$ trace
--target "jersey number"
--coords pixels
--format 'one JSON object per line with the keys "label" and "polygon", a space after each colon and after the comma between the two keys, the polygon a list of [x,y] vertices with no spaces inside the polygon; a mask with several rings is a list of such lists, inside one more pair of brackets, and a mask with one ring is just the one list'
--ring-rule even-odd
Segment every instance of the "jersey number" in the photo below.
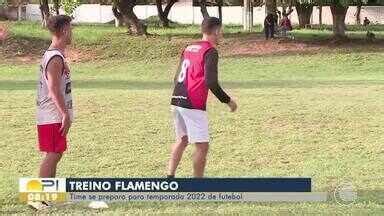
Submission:
{"label": "jersey number", "polygon": [[190,61],[188,59],[184,59],[181,66],[181,70],[178,77],[178,82],[180,83],[184,81],[186,77],[187,70],[190,65]]}

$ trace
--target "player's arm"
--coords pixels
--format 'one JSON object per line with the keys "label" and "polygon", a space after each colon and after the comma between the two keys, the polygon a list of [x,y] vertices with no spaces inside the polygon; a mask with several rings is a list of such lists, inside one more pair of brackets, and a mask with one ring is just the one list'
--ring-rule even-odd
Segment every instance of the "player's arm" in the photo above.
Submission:
{"label": "player's arm", "polygon": [[181,70],[182,60],[183,62],[183,56],[181,56],[179,62],[175,75],[174,80],[174,82],[175,86],[178,82],[178,77]]}
{"label": "player's arm", "polygon": [[62,116],[62,125],[60,130],[63,136],[65,136],[70,128],[70,123],[71,125],[69,114],[65,104],[64,96],[60,90],[61,84],[60,80],[63,72],[64,64],[63,59],[59,56],[54,56],[49,62],[46,69],[47,79],[47,84],[49,92],[49,94],[55,104]]}
{"label": "player's arm", "polygon": [[205,81],[207,86],[214,95],[218,98],[220,102],[225,103],[229,106],[232,112],[236,110],[237,106],[236,104],[221,87],[219,84],[218,79],[218,53],[216,49],[211,49],[205,54],[204,58],[205,62],[204,68],[205,66]]}
{"label": "player's arm", "polygon": [[175,74],[174,81],[175,86],[178,82],[178,77],[181,70],[183,59],[183,51],[180,56],[179,63]]}

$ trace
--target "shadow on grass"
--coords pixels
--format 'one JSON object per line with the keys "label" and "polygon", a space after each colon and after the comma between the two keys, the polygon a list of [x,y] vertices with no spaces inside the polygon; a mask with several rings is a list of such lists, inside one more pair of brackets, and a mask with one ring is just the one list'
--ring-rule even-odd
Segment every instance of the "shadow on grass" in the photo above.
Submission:
{"label": "shadow on grass", "polygon": [[[384,80],[357,80],[347,81],[343,80],[337,81],[331,80],[327,81],[309,80],[252,80],[248,81],[226,81],[222,82],[222,85],[227,88],[236,89],[246,89],[269,88],[311,88],[321,86],[335,86],[333,87],[349,85],[384,85]],[[164,81],[145,81],[123,80],[82,80],[73,82],[74,89],[107,89],[130,90],[154,90],[173,89],[173,83]],[[32,80],[19,81],[11,80],[0,80],[0,90],[31,90],[36,89],[37,82]]]}

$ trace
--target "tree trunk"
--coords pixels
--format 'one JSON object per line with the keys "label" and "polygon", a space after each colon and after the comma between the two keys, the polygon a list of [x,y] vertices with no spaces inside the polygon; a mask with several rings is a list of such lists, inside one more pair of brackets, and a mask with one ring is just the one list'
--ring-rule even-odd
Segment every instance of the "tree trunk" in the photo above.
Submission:
{"label": "tree trunk", "polygon": [[114,3],[117,9],[121,15],[121,19],[128,27],[129,33],[136,35],[145,35],[147,34],[147,30],[145,25],[138,19],[133,10],[133,9],[136,4],[136,0],[115,0]]}
{"label": "tree trunk", "polygon": [[222,24],[222,19],[223,17],[222,12],[223,0],[217,0],[218,8],[218,12],[220,21]]}
{"label": "tree trunk", "polygon": [[358,5],[357,7],[356,16],[355,14],[356,18],[356,23],[357,25],[361,25],[361,11],[362,5]]}
{"label": "tree trunk", "polygon": [[322,7],[320,4],[319,9],[319,25],[322,26]]}
{"label": "tree trunk", "polygon": [[146,28],[142,22],[138,19],[133,10],[133,8],[134,7],[130,8],[125,12],[122,13],[122,17],[124,21],[125,25],[126,23],[128,27],[129,25],[129,32],[134,35],[146,35],[147,33]]}
{"label": "tree trunk", "polygon": [[251,0],[244,0],[243,11],[244,16],[243,19],[243,29],[249,32],[253,31],[252,30],[253,24],[253,9]]}
{"label": "tree trunk", "polygon": [[172,7],[177,1],[178,0],[169,0],[167,3],[166,7],[164,9],[164,14],[167,18],[168,20],[168,16]]}
{"label": "tree trunk", "polygon": [[42,26],[45,27],[46,27],[48,18],[49,18],[50,14],[48,2],[48,0],[40,0],[40,8],[42,19]]}
{"label": "tree trunk", "polygon": [[57,16],[58,15],[59,15],[60,4],[60,0],[53,0],[54,9]]}
{"label": "tree trunk", "polygon": [[115,26],[118,27],[122,25],[123,23],[124,25],[124,21],[122,20],[122,16],[120,12],[115,4],[113,4],[112,7],[112,11],[116,19],[116,21]]}
{"label": "tree trunk", "polygon": [[200,0],[200,7],[202,15],[204,19],[210,17],[209,14],[207,10],[206,3],[207,5],[206,0]]}
{"label": "tree trunk", "polygon": [[275,16],[277,9],[277,7],[276,0],[265,0],[266,10],[266,15],[270,14],[274,14]]}
{"label": "tree trunk", "polygon": [[178,0],[171,0],[167,1],[166,7],[165,7],[163,11],[162,2],[162,0],[156,0],[157,9],[159,18],[161,22],[163,27],[169,27],[169,24],[170,20],[168,18],[169,13],[172,7],[177,1]]}
{"label": "tree trunk", "polygon": [[337,4],[337,5],[334,4],[330,6],[330,7],[333,19],[333,31],[334,37],[345,37],[345,30],[346,28],[345,23],[345,19],[348,8],[348,6],[345,6]]}
{"label": "tree trunk", "polygon": [[296,7],[297,12],[299,21],[299,26],[300,28],[304,28],[310,25],[310,21],[313,9],[313,5],[311,4],[301,4],[297,3],[295,7]]}

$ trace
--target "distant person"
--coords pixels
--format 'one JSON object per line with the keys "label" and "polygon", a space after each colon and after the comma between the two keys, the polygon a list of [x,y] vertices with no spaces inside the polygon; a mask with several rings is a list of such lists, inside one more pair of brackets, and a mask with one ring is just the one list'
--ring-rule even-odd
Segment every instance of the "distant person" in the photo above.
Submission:
{"label": "distant person", "polygon": [[[45,158],[41,162],[39,173],[39,178],[52,178],[56,176],[56,171],[57,165],[61,158],[63,153],[67,148],[67,141],[66,136],[73,120],[73,115],[70,72],[66,59],[65,54],[67,46],[71,43],[72,36],[71,17],[64,15],[59,15],[48,18],[47,27],[52,36],[52,40],[51,44],[44,54],[40,65],[39,78],[39,83],[37,91],[37,126],[39,150],[45,154]],[[32,207],[39,210],[50,206],[45,202],[27,202]]]}
{"label": "distant person", "polygon": [[280,25],[282,32],[282,36],[285,37],[287,36],[287,31],[292,31],[293,28],[292,27],[291,22],[287,15],[285,14],[284,14],[282,19],[281,20]]}
{"label": "distant person", "polygon": [[201,27],[201,31],[203,35],[201,40],[190,45],[185,48],[181,56],[179,66],[174,80],[175,85],[171,101],[171,108],[174,122],[176,137],[176,143],[172,146],[171,155],[169,160],[167,178],[174,178],[176,170],[188,143],[195,143],[195,150],[193,156],[193,176],[198,178],[203,177],[206,163],[209,145],[208,116],[206,110],[206,104],[209,90],[223,103],[229,107],[231,112],[237,111],[237,104],[226,93],[219,85],[218,76],[218,52],[216,48],[222,35],[222,28],[220,20],[215,17],[210,17],[203,20]]}
{"label": "distant person", "polygon": [[8,33],[6,26],[4,26],[0,25],[0,42],[5,41],[6,37],[7,39]]}
{"label": "distant person", "polygon": [[370,20],[366,17],[365,17],[363,22],[363,26],[367,26],[370,25]]}
{"label": "distant person", "polygon": [[276,21],[275,16],[271,13],[269,13],[266,17],[264,21],[264,28],[266,40],[268,40],[270,38],[274,38],[275,29],[275,25]]}

